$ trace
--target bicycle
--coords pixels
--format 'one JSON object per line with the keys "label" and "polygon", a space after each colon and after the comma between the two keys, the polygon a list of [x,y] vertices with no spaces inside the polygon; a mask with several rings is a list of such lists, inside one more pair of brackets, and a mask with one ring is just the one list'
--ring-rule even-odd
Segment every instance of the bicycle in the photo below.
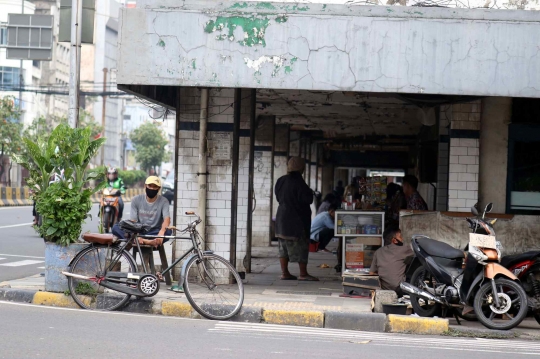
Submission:
{"label": "bicycle", "polygon": [[[151,236],[143,234],[149,229],[141,224],[123,220],[119,225],[126,233],[126,239],[119,239],[110,234],[83,234],[83,239],[90,243],[75,256],[66,271],[62,273],[68,277],[69,291],[75,302],[83,309],[98,310],[115,310],[125,306],[131,296],[141,297],[151,297],[157,294],[163,276],[185,258],[182,268],[179,283],[183,283],[185,295],[192,307],[205,318],[216,320],[226,320],[237,314],[241,309],[244,298],[243,283],[237,271],[227,260],[211,251],[203,251],[200,247],[202,238],[195,227],[202,221],[194,212],[186,212],[187,216],[198,217],[182,230],[172,227],[168,227],[175,232],[188,233],[189,237],[176,235],[168,236]],[[152,274],[148,273],[142,253],[138,238],[154,239],[161,238],[191,240],[193,246],[161,273]],[[138,272],[135,258],[129,252],[132,246],[136,246],[140,255],[143,272]]]}

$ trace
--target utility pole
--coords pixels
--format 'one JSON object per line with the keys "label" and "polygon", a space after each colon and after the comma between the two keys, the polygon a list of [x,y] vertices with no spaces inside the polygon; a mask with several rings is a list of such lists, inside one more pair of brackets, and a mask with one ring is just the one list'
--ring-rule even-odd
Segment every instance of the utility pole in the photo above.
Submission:
{"label": "utility pole", "polygon": [[[21,58],[20,63],[19,83],[19,109],[22,110],[22,88],[24,80],[23,75],[23,61]],[[21,14],[24,14],[24,10],[25,4],[24,5],[25,0],[22,0],[22,10]]]}
{"label": "utility pole", "polygon": [[[106,96],[104,95],[102,97],[102,137],[105,137],[106,115]],[[108,70],[107,68],[103,68],[103,92],[105,93],[106,92],[107,84],[107,74]],[[106,148],[102,147],[101,152],[101,166],[105,165],[105,149]]]}
{"label": "utility pole", "polygon": [[74,128],[78,127],[79,117],[79,103],[80,81],[80,61],[81,43],[82,1],[83,0],[72,0],[71,19],[71,37],[70,60],[70,71],[69,94],[69,125]]}

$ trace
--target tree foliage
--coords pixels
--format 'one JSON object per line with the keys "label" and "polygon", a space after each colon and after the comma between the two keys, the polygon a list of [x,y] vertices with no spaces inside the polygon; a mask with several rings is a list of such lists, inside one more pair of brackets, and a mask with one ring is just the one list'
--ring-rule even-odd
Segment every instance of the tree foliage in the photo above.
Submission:
{"label": "tree foliage", "polygon": [[[36,142],[41,139],[50,135],[53,130],[56,126],[61,124],[68,125],[68,121],[67,117],[61,117],[51,116],[47,117],[41,116],[33,120],[33,121],[28,127],[24,129],[23,136],[28,138]],[[91,138],[96,138],[103,131],[103,127],[97,123],[89,112],[80,108],[79,125],[80,128],[90,128]]]}
{"label": "tree foliage", "polygon": [[135,156],[136,160],[140,165],[142,169],[148,172],[151,169],[156,170],[167,157],[166,146],[168,142],[167,138],[162,130],[155,123],[146,122],[132,132],[130,137],[136,150]]}
{"label": "tree foliage", "polygon": [[[11,157],[21,151],[22,145],[22,141],[21,137],[22,131],[22,124],[19,122],[21,113],[20,109],[15,106],[14,98],[10,96],[0,98],[0,178],[2,178],[5,173],[10,171],[12,164]],[[11,180],[8,174],[8,185],[11,185]]]}

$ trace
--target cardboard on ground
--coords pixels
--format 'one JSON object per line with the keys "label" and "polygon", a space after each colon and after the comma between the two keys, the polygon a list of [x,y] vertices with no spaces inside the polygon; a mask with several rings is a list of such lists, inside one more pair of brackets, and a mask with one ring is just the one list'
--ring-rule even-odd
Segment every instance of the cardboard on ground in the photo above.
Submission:
{"label": "cardboard on ground", "polygon": [[469,236],[470,238],[469,245],[482,248],[486,248],[495,249],[497,248],[496,243],[496,237],[494,236],[485,235],[474,233],[470,233]]}

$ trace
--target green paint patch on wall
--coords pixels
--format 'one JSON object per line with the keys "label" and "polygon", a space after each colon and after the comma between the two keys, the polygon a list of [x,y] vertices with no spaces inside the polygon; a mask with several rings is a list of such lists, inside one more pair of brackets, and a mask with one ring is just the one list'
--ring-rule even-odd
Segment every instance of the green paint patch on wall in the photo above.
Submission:
{"label": "green paint patch on wall", "polygon": [[282,6],[281,9],[283,9],[287,11],[308,11],[310,8],[308,6],[300,7],[297,5],[295,5],[291,7],[290,5],[285,5],[287,6]]}
{"label": "green paint patch on wall", "polygon": [[283,23],[287,22],[288,18],[287,16],[283,15],[284,16],[280,16],[276,17],[275,21],[278,23]]}
{"label": "green paint patch on wall", "polygon": [[166,45],[164,41],[160,38],[157,44],[157,45],[161,47],[165,47]]}
{"label": "green paint patch on wall", "polygon": [[269,24],[269,19],[266,17],[247,17],[235,16],[229,17],[219,16],[214,20],[210,20],[205,24],[204,29],[205,33],[224,32],[226,34],[221,34],[216,37],[216,39],[221,40],[227,38],[231,41],[235,40],[234,35],[235,28],[240,27],[244,32],[244,39],[237,42],[243,46],[247,46],[251,47],[257,45],[267,46],[264,39],[265,31]]}
{"label": "green paint patch on wall", "polygon": [[250,7],[257,9],[270,10],[276,10],[276,7],[269,2],[261,2],[256,4],[250,3],[252,4],[248,4],[245,2],[241,3],[234,3],[231,7],[230,5],[229,9],[246,9]]}
{"label": "green paint patch on wall", "polygon": [[229,9],[243,9],[248,7],[248,4],[245,2],[241,3],[236,3],[232,5]]}
{"label": "green paint patch on wall", "polygon": [[196,61],[197,60],[193,59],[191,64],[193,69],[196,69]]}
{"label": "green paint patch on wall", "polygon": [[294,57],[289,61],[289,65],[285,66],[284,70],[286,75],[290,74],[293,70],[293,66],[296,61],[298,60],[297,57]]}
{"label": "green paint patch on wall", "polygon": [[276,7],[271,4],[272,3],[266,2],[260,2],[254,7],[257,9],[263,9],[272,10],[276,10]]}

